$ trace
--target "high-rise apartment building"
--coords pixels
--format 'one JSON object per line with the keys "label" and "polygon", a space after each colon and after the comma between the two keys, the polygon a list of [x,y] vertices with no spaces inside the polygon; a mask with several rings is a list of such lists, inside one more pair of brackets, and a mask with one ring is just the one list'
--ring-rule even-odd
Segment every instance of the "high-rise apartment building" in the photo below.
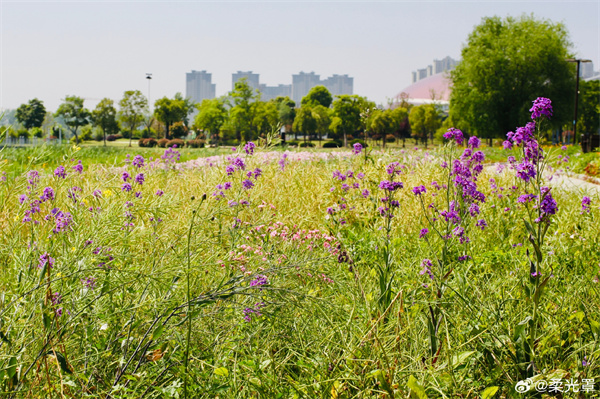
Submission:
{"label": "high-rise apartment building", "polygon": [[454,69],[459,62],[448,56],[440,60],[434,60],[433,65],[429,65],[425,68],[421,69],[412,72],[412,83],[415,83],[420,80],[439,73]]}
{"label": "high-rise apartment building", "polygon": [[286,85],[280,84],[277,86],[268,86],[265,84],[260,84],[261,100],[264,101],[268,101],[275,98],[280,97],[291,97],[292,89],[292,85]]}
{"label": "high-rise apartment building", "polygon": [[205,71],[198,71],[192,70],[192,72],[186,74],[186,97],[191,99],[196,102],[200,103],[205,99],[213,99],[216,95],[216,85],[212,83],[212,74]]}
{"label": "high-rise apartment building", "polygon": [[246,78],[248,84],[251,88],[256,89],[260,89],[259,74],[256,74],[251,71],[245,72],[239,71],[236,73],[232,74],[232,90],[234,90],[236,82],[243,78]]}
{"label": "high-rise apartment building", "polygon": [[307,95],[311,88],[321,84],[320,75],[317,75],[313,72],[307,73],[301,72],[296,75],[292,75],[292,100],[299,106],[302,98]]}
{"label": "high-rise apartment building", "polygon": [[353,78],[346,75],[338,75],[334,74],[334,75],[322,81],[321,84],[325,86],[330,92],[332,96],[349,94],[348,95],[353,94]]}

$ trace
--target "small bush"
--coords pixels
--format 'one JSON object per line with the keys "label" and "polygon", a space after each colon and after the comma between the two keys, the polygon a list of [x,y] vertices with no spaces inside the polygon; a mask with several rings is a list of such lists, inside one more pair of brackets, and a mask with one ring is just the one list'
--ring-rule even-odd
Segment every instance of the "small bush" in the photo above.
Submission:
{"label": "small bush", "polygon": [[323,148],[338,148],[343,146],[343,143],[335,140],[333,141],[328,141],[324,143],[323,144]]}
{"label": "small bush", "polygon": [[311,142],[302,142],[301,144],[300,142],[300,147],[315,147],[315,144]]}
{"label": "small bush", "polygon": [[43,136],[43,130],[39,127],[35,127],[31,128],[30,132],[33,137],[42,138]]}
{"label": "small bush", "polygon": [[297,146],[295,147],[299,146],[299,142],[294,140],[290,140],[292,141],[286,141],[286,144],[289,146]]}
{"label": "small bush", "polygon": [[120,134],[116,134],[114,135],[108,135],[106,139],[108,141],[115,141],[124,137]]}
{"label": "small bush", "polygon": [[204,148],[205,146],[205,140],[201,139],[194,139],[186,142],[186,146],[189,148]]}
{"label": "small bush", "polygon": [[388,143],[392,143],[396,141],[396,139],[394,135],[390,134],[389,134],[387,135],[386,136],[386,142]]}
{"label": "small bush", "polygon": [[166,143],[166,147],[169,148],[173,147],[182,148],[185,146],[185,142],[181,139],[172,139]]}
{"label": "small bush", "polygon": [[163,139],[159,139],[157,142],[158,147],[163,148],[165,148],[169,142],[171,140],[169,140],[165,138],[161,138]]}

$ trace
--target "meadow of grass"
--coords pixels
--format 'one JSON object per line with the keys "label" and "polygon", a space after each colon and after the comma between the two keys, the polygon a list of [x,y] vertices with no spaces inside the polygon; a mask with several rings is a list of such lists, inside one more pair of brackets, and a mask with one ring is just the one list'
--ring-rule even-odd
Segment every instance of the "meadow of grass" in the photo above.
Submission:
{"label": "meadow of grass", "polygon": [[[453,143],[428,151],[415,149],[362,152],[275,151],[271,149],[201,150],[66,148],[13,149],[0,153],[0,381],[1,397],[208,398],[326,398],[528,397],[514,389],[519,380],[570,380],[599,389],[598,365],[600,324],[598,197],[588,193],[550,189],[558,209],[532,226],[525,223],[540,207],[519,198],[543,187],[517,179],[514,169],[501,164],[479,168],[471,181],[485,200],[465,199],[450,172],[456,159],[472,172],[478,164]],[[545,160],[557,170],[578,160],[561,161],[571,149],[546,151]],[[504,162],[519,150],[484,149],[488,158]],[[591,205],[582,207],[583,196],[590,197]]]}

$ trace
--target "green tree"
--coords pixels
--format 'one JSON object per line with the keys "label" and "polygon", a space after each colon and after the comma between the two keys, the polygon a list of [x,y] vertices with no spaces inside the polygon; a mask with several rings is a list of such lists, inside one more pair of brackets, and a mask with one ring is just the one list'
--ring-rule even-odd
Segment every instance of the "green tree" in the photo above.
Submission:
{"label": "green tree", "polygon": [[235,83],[234,90],[229,94],[233,102],[233,106],[230,110],[230,119],[235,129],[236,137],[238,141],[247,141],[251,139],[254,128],[254,113],[256,108],[252,106],[252,103],[259,99],[259,95],[247,82],[246,78],[242,78]]}
{"label": "green tree", "polygon": [[412,107],[409,115],[409,119],[413,134],[414,137],[422,140],[425,144],[425,148],[427,148],[428,138],[430,136],[441,126],[442,122],[440,113],[435,104],[425,104]]}
{"label": "green tree", "polygon": [[84,99],[77,96],[66,96],[65,100],[59,107],[55,114],[55,117],[61,117],[74,135],[76,140],[76,144],[79,144],[79,138],[77,132],[80,127],[89,124],[91,115],[90,111],[84,107]]}
{"label": "green tree", "polygon": [[297,112],[296,117],[294,121],[293,127],[294,131],[298,132],[303,133],[305,144],[307,140],[307,135],[311,136],[315,134],[318,126],[317,119],[313,113],[313,109],[309,106],[305,106],[300,108]]}
{"label": "green tree", "polygon": [[293,131],[293,123],[296,116],[295,102],[288,97],[287,96],[283,97],[279,96],[273,100],[277,105],[277,108],[280,122],[285,128],[285,132],[291,134]]}
{"label": "green tree", "polygon": [[580,82],[580,90],[578,112],[578,130],[587,134],[597,134],[598,132],[600,121],[600,80],[594,80],[592,81],[584,81]]}
{"label": "green tree", "polygon": [[325,86],[320,85],[312,88],[305,97],[302,98],[301,103],[301,107],[308,106],[312,106],[321,105],[328,109],[331,106],[333,99],[331,94]]}
{"label": "green tree", "polygon": [[114,101],[108,98],[103,98],[92,112],[92,120],[93,124],[101,129],[103,133],[104,142],[104,146],[106,146],[106,138],[107,134],[116,134],[119,130],[119,125],[117,121],[117,111],[114,105]]}
{"label": "green tree", "polygon": [[218,98],[213,99],[204,99],[200,105],[197,105],[198,113],[195,117],[194,123],[194,127],[209,133],[206,137],[210,139],[210,142],[218,144],[219,140],[219,133],[221,128],[226,121],[228,116],[227,110],[223,100]]}
{"label": "green tree", "polygon": [[139,125],[142,122],[144,114],[148,111],[148,103],[146,97],[138,90],[131,90],[129,91],[125,91],[123,97],[119,103],[120,111],[119,109],[118,117],[121,122],[130,132],[130,140],[129,145],[131,148],[132,144],[133,132]]}
{"label": "green tree", "polygon": [[176,122],[183,121],[187,116],[189,110],[186,103],[183,99],[171,99],[164,97],[155,102],[154,112],[156,119],[165,124],[165,138],[170,139],[170,126]]}
{"label": "green tree", "polygon": [[551,121],[553,125],[560,126],[569,120],[573,112],[574,84],[574,66],[565,61],[570,56],[568,34],[563,24],[544,20],[537,20],[530,16],[523,16],[519,18],[508,17],[504,19],[497,17],[484,18],[481,24],[475,27],[462,51],[462,60],[451,73],[452,89],[450,100],[450,113],[460,128],[478,136],[489,138],[503,136],[508,132],[530,120],[529,113],[532,103],[537,97],[547,97],[553,101],[554,115]]}
{"label": "green tree", "polygon": [[391,110],[391,114],[390,114],[392,121],[392,125],[395,136],[402,139],[402,143],[403,149],[405,146],[405,139],[410,136],[410,126],[408,120],[409,112],[407,108],[403,107],[398,107]]}
{"label": "green tree", "polygon": [[386,138],[387,135],[393,133],[394,129],[392,115],[391,111],[387,110],[375,109],[369,119],[370,121],[370,130],[378,136],[382,138],[383,147],[385,148]]}
{"label": "green tree", "polygon": [[266,134],[276,128],[279,123],[279,118],[277,104],[271,101],[265,102],[261,101],[257,101],[252,104],[254,117],[253,124],[259,137],[266,137]]}
{"label": "green tree", "polygon": [[40,128],[42,125],[46,114],[46,110],[42,102],[36,98],[29,100],[28,104],[23,104],[17,108],[15,116],[18,121],[27,129],[32,129],[30,128],[36,127]]}
{"label": "green tree", "polygon": [[328,134],[330,131],[331,120],[331,116],[332,110],[328,108],[321,105],[312,106],[313,114],[317,124],[316,133],[319,141],[319,145],[321,145],[321,141],[323,136]]}
{"label": "green tree", "polygon": [[361,128],[362,121],[361,114],[371,107],[372,103],[363,98],[356,95],[339,95],[333,103],[333,116],[331,124],[331,129],[338,135],[343,135],[343,139],[344,147],[347,147],[347,135],[353,133]]}

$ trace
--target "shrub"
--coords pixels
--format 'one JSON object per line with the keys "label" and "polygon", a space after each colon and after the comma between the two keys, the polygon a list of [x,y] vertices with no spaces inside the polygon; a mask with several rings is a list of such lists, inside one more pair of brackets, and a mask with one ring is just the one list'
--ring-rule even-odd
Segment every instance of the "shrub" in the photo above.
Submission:
{"label": "shrub", "polygon": [[389,134],[387,135],[386,136],[386,142],[388,143],[392,143],[396,141],[396,139],[394,135],[390,134]]}
{"label": "shrub", "polygon": [[324,143],[323,144],[323,148],[338,148],[343,146],[343,143],[339,141],[335,140],[333,141],[328,141]]}
{"label": "shrub", "polygon": [[315,147],[315,144],[311,142],[302,142],[301,144],[300,142],[300,147]]}
{"label": "shrub", "polygon": [[108,135],[106,139],[108,141],[115,141],[124,137],[120,134],[116,134],[114,135]]}
{"label": "shrub", "polygon": [[363,147],[364,148],[368,147],[368,145],[364,140],[360,139],[355,139],[349,142],[350,146],[351,146],[357,143],[360,143]]}
{"label": "shrub", "polygon": [[182,148],[185,146],[185,142],[181,139],[172,139],[166,143],[166,147],[169,148],[176,146],[178,148]]}
{"label": "shrub", "polygon": [[296,148],[299,144],[299,142],[294,140],[290,140],[292,141],[288,141],[285,143],[289,146],[296,146]]}
{"label": "shrub", "polygon": [[193,139],[195,140],[190,140],[186,142],[186,146],[190,148],[204,148],[205,146],[205,140],[201,139]]}
{"label": "shrub", "polygon": [[165,148],[169,142],[169,140],[165,138],[161,138],[163,139],[159,139],[157,142],[158,147],[163,148]]}
{"label": "shrub", "polygon": [[34,137],[41,138],[43,137],[43,130],[39,127],[32,127],[30,131],[32,136]]}

